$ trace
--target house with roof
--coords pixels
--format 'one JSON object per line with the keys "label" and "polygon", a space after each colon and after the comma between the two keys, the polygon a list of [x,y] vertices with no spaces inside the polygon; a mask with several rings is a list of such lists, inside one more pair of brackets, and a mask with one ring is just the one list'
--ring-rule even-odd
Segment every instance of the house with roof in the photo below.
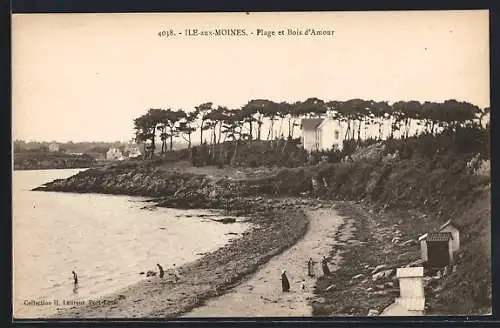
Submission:
{"label": "house with roof", "polygon": [[330,117],[326,118],[312,118],[302,119],[301,123],[302,141],[304,149],[308,151],[336,149],[341,151],[343,147],[343,138],[346,128],[343,123]]}
{"label": "house with roof", "polygon": [[106,159],[109,160],[123,160],[124,158],[122,152],[117,148],[110,148],[106,153]]}
{"label": "house with roof", "polygon": [[305,150],[310,151],[319,150],[319,137],[317,131],[317,127],[322,123],[323,119],[317,118],[310,118],[308,119],[302,119],[301,124],[302,139],[301,141],[303,146]]}
{"label": "house with roof", "polygon": [[454,259],[454,253],[458,251],[460,246],[459,225],[449,220],[448,220],[435,231],[429,232],[422,235],[418,238],[421,246],[421,258],[428,263],[428,267],[442,267],[452,263]]}
{"label": "house with roof", "polygon": [[127,144],[124,150],[124,155],[129,158],[137,158],[141,156],[142,154],[139,148],[136,144]]}
{"label": "house with roof", "polygon": [[53,143],[49,144],[48,148],[50,152],[58,152],[60,151],[60,147],[58,143]]}
{"label": "house with roof", "polygon": [[426,238],[427,250],[427,263],[428,267],[433,268],[441,268],[453,263],[453,257],[452,242],[453,240],[451,232],[429,232]]}

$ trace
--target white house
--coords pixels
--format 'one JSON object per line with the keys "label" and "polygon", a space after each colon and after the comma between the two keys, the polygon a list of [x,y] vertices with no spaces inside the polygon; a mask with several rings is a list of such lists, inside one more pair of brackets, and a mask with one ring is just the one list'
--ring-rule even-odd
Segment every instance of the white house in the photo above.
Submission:
{"label": "white house", "polygon": [[139,148],[137,147],[128,147],[127,152],[128,150],[128,158],[136,158],[141,156],[142,154]]}
{"label": "white house", "polygon": [[107,151],[106,155],[106,159],[109,160],[123,160],[124,158],[122,152],[117,148],[111,148]]}
{"label": "white house", "polygon": [[345,124],[344,124],[338,120],[328,117],[329,118],[316,118],[304,119],[301,121],[302,139],[302,144],[307,151],[320,150],[328,150],[334,148],[339,150],[343,150],[343,142],[346,129]]}
{"label": "white house", "polygon": [[59,144],[55,143],[51,143],[49,146],[49,151],[52,152],[58,152],[60,151],[60,147]]}
{"label": "white house", "polygon": [[337,120],[331,118],[327,118],[322,121],[322,123],[317,127],[317,131],[319,143],[319,148],[322,150],[334,149],[339,150],[343,150],[343,144],[344,136],[346,128],[343,123]]}
{"label": "white house", "polygon": [[311,119],[302,119],[301,123],[302,141],[303,146],[307,151],[318,150],[319,148],[319,139],[317,127],[322,123],[323,119],[317,118],[313,118]]}

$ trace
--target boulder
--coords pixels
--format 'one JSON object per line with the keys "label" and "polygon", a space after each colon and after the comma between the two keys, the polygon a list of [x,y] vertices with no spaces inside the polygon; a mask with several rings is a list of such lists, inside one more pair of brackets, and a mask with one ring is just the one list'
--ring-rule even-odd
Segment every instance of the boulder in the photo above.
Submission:
{"label": "boulder", "polygon": [[393,275],[395,270],[393,269],[389,269],[387,270],[381,271],[377,273],[372,276],[372,280],[375,281],[382,279],[389,278]]}
{"label": "boulder", "polygon": [[365,276],[363,274],[359,274],[354,276],[350,279],[352,280],[356,280],[361,278]]}
{"label": "boulder", "polygon": [[220,222],[224,224],[233,223],[237,222],[236,221],[236,219],[234,218],[222,218],[224,219],[219,219],[215,221]]}
{"label": "boulder", "polygon": [[376,266],[372,271],[371,273],[374,274],[378,272],[383,270],[387,270],[389,268],[386,264],[383,264]]}
{"label": "boulder", "polygon": [[389,294],[392,291],[387,289],[386,289],[384,290],[379,290],[372,293],[372,295],[377,296],[381,296]]}
{"label": "boulder", "polygon": [[379,314],[378,310],[374,309],[370,309],[368,312],[367,316],[378,316]]}

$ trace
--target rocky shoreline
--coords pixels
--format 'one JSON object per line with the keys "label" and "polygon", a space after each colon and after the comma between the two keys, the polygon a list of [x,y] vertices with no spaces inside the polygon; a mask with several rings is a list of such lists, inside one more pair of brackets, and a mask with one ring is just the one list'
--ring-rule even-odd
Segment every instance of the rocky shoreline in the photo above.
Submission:
{"label": "rocky shoreline", "polygon": [[[205,299],[220,295],[239,283],[248,275],[257,270],[259,266],[296,243],[307,232],[308,222],[304,209],[323,207],[322,203],[315,199],[280,197],[266,198],[254,195],[260,192],[248,187],[248,180],[215,179],[209,176],[158,170],[154,168],[126,168],[119,166],[108,168],[94,168],[79,173],[69,178],[56,180],[34,189],[38,191],[60,191],[69,192],[119,194],[154,197],[150,202],[152,206],[170,207],[185,209],[219,209],[229,216],[244,216],[254,227],[222,248],[206,255],[201,258],[178,269],[181,279],[177,282],[156,277],[151,277],[107,298],[104,303],[59,309],[54,318],[73,318],[176,317],[202,304]],[[226,224],[231,222],[220,222]]]}
{"label": "rocky shoreline", "polygon": [[[173,299],[169,296],[176,287],[171,285],[163,295],[164,285],[152,282],[149,294],[138,287],[134,291],[145,297],[140,302],[153,297],[158,306],[151,310],[137,312],[137,316],[175,316],[199,304],[206,298],[217,295],[234,285],[263,262],[295,243],[305,231],[307,222],[302,207],[321,206],[321,202],[332,204],[332,199],[345,200],[339,211],[349,219],[339,232],[352,235],[342,242],[342,234],[335,237],[341,241],[332,247],[331,258],[341,254],[345,264],[330,277],[318,280],[315,292],[322,301],[313,303],[313,315],[363,315],[378,313],[393,300],[397,292],[394,279],[394,267],[411,264],[419,258],[419,251],[415,241],[418,236],[440,225],[447,216],[456,216],[457,223],[477,222],[471,230],[464,233],[463,243],[471,241],[473,248],[464,248],[457,271],[433,284],[428,292],[431,312],[439,308],[440,313],[461,314],[472,314],[492,297],[484,295],[482,286],[488,283],[487,261],[471,261],[473,249],[480,250],[487,260],[489,246],[483,234],[489,231],[488,186],[486,177],[468,175],[461,171],[436,168],[431,172],[415,170],[416,164],[407,162],[379,165],[367,162],[333,165],[316,168],[285,169],[258,176],[226,176],[224,171],[217,174],[195,174],[189,169],[181,170],[152,165],[143,165],[123,163],[114,167],[89,169],[67,179],[53,181],[34,190],[119,194],[152,197],[153,205],[178,208],[222,209],[234,216],[251,214],[252,220],[258,228],[227,246],[229,251],[209,260],[212,255],[200,261],[209,267],[212,260],[217,264],[211,270],[220,274],[207,273],[197,264],[204,276],[219,282],[216,289],[208,280],[202,280],[203,288],[197,287],[192,290],[197,296],[187,301],[180,297]],[[97,309],[81,312],[92,317],[114,316],[119,318],[127,315],[123,305],[104,312]],[[461,280],[474,281],[478,279],[469,277],[480,276],[481,286],[458,284]],[[218,270],[219,266],[236,280],[220,283],[220,278],[227,275]],[[376,269],[380,265],[387,266],[383,277],[373,276],[379,274]],[[171,304],[151,296],[157,294],[173,300]],[[456,299],[461,292],[470,294],[466,301]],[[463,211],[459,212],[455,205],[458,201]],[[450,290],[442,291],[442,285],[448,285]],[[307,198],[307,195],[317,195],[319,199]],[[254,250],[254,255],[248,256],[248,249]],[[135,298],[132,291],[126,298]],[[281,232],[288,236],[282,241]],[[418,188],[414,183],[422,180]],[[474,267],[485,268],[478,272]],[[241,266],[237,271],[232,265]]]}

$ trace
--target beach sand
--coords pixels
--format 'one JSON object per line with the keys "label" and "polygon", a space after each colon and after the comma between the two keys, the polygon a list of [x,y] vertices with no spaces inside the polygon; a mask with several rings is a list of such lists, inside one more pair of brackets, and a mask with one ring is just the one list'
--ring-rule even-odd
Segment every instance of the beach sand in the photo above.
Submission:
{"label": "beach sand", "polygon": [[[308,231],[297,243],[284,252],[272,258],[265,264],[260,267],[256,273],[227,293],[216,298],[210,299],[202,306],[194,309],[182,317],[230,317],[279,316],[312,316],[312,308],[310,304],[314,298],[314,288],[317,277],[323,275],[321,267],[321,260],[323,256],[328,256],[334,242],[334,236],[344,219],[332,208],[322,208],[306,211],[309,221]],[[281,273],[282,269],[286,270],[291,287],[290,292],[286,293],[281,291]],[[315,262],[315,277],[311,278],[307,274],[307,262],[311,256]],[[337,256],[329,265],[330,270],[334,271],[339,260]],[[306,286],[303,290],[302,285]]]}
{"label": "beach sand", "polygon": [[[288,206],[278,201],[277,208],[263,212],[256,212],[247,216],[248,221],[253,223],[254,227],[229,243],[225,246],[205,255],[196,261],[185,264],[177,269],[180,279],[176,281],[167,276],[163,279],[156,277],[148,277],[137,283],[91,303],[87,302],[82,305],[58,308],[52,318],[174,318],[203,304],[205,300],[222,295],[241,283],[248,276],[255,272],[270,259],[294,246],[306,232],[308,227],[308,218],[299,204],[295,206]],[[252,207],[257,211],[262,205],[255,203]]]}

